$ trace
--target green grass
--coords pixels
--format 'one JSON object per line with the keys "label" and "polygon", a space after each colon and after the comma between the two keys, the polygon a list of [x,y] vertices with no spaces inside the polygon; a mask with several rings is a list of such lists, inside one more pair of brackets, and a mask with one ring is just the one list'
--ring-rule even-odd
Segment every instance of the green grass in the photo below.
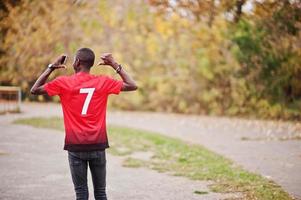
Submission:
{"label": "green grass", "polygon": [[[199,145],[188,144],[180,140],[145,131],[115,126],[109,126],[108,135],[110,143],[110,147],[109,152],[114,155],[124,156],[128,156],[124,163],[124,166],[131,167],[145,167],[156,170],[160,172],[167,172],[177,176],[182,176],[187,177],[193,180],[210,180],[214,182],[210,187],[211,191],[216,192],[242,192],[246,199],[283,200],[292,199],[282,188],[273,182],[259,175],[246,171],[229,160]],[[63,130],[63,121],[59,118],[33,118],[29,119],[19,119],[14,123],[31,125],[40,128],[51,128]],[[137,151],[148,151],[153,153],[152,158],[146,161],[132,158],[130,158],[130,154]]]}
{"label": "green grass", "polygon": [[128,158],[123,162],[123,166],[126,167],[136,168],[144,166],[144,161],[142,161],[138,159],[132,158]]}
{"label": "green grass", "polygon": [[194,191],[195,194],[204,195],[209,193],[206,191],[199,191],[198,190]]}

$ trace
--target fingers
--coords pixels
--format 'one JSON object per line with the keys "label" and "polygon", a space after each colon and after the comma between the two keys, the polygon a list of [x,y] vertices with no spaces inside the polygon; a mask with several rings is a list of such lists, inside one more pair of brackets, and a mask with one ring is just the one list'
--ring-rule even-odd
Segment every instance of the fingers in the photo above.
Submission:
{"label": "fingers", "polygon": [[101,57],[113,56],[112,55],[112,53],[103,53]]}
{"label": "fingers", "polygon": [[112,58],[112,54],[110,53],[105,53],[101,55],[101,59],[102,59],[105,60],[103,59],[108,59]]}
{"label": "fingers", "polygon": [[110,62],[111,64],[113,60],[112,53],[105,53],[101,55],[101,57],[102,61],[97,64],[99,65],[110,65]]}
{"label": "fingers", "polygon": [[[60,64],[62,63],[63,64],[66,62],[67,56],[66,54],[62,54],[56,59],[57,60],[53,63]],[[64,60],[64,63],[63,62]]]}
{"label": "fingers", "polygon": [[111,58],[108,56],[101,56],[102,61],[103,60]]}
{"label": "fingers", "polygon": [[100,62],[96,65],[107,65],[105,63],[101,62]]}
{"label": "fingers", "polygon": [[62,68],[66,69],[68,67],[65,65],[60,65],[55,68]]}
{"label": "fingers", "polygon": [[60,62],[62,61],[64,56],[65,56],[67,55],[61,54],[58,58],[57,60]]}

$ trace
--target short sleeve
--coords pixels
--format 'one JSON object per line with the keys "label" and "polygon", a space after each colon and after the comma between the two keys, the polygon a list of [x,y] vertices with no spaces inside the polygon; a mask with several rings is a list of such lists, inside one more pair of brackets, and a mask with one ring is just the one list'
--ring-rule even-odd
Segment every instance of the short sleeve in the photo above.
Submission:
{"label": "short sleeve", "polygon": [[63,77],[59,77],[49,82],[44,85],[44,88],[49,96],[60,95],[62,91],[62,86],[64,85],[64,81]]}
{"label": "short sleeve", "polygon": [[104,88],[107,92],[109,94],[119,94],[121,90],[123,83],[123,81],[113,79],[109,77],[106,77],[105,83],[104,84]]}

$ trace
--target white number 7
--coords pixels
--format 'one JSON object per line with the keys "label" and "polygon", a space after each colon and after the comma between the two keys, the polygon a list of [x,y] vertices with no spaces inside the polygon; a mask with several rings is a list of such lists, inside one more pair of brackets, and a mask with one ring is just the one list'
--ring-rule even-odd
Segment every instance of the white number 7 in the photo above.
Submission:
{"label": "white number 7", "polygon": [[95,89],[96,88],[81,88],[80,91],[80,93],[87,93],[87,96],[84,103],[81,114],[84,115],[88,114],[87,113],[87,110],[93,94]]}

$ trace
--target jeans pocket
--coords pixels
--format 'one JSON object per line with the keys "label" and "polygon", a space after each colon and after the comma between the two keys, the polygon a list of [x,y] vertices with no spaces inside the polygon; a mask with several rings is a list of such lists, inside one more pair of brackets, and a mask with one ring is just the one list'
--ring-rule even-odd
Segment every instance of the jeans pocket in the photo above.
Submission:
{"label": "jeans pocket", "polygon": [[71,164],[73,166],[80,166],[81,165],[81,161],[79,160],[71,159],[70,165]]}
{"label": "jeans pocket", "polygon": [[98,153],[97,151],[97,156],[94,160],[93,158],[93,164],[98,165],[102,165],[106,164],[106,155],[105,151],[99,151]]}
{"label": "jeans pocket", "polygon": [[68,154],[69,164],[73,166],[77,166],[81,165],[82,162],[81,159],[73,155],[71,154],[73,153],[70,153]]}

